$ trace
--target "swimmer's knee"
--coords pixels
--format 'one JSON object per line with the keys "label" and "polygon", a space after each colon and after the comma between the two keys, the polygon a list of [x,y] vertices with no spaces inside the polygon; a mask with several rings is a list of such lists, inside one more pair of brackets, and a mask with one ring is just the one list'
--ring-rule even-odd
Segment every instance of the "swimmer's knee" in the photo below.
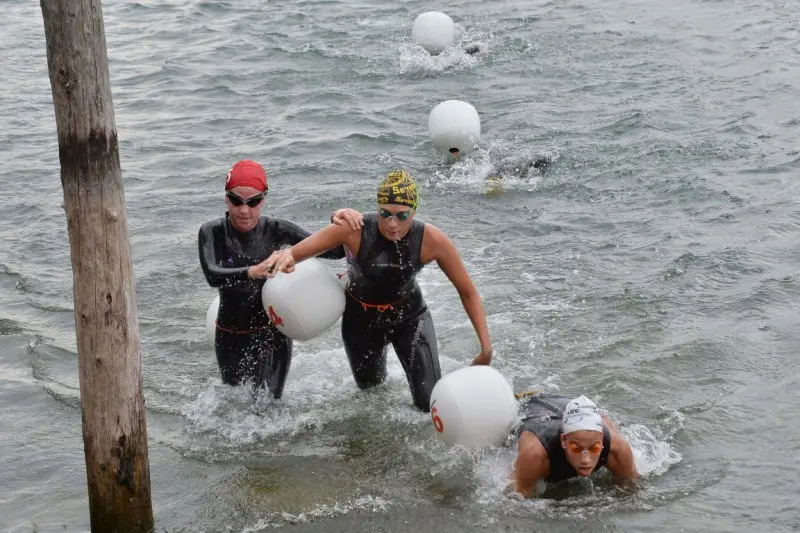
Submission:
{"label": "swimmer's knee", "polygon": [[[430,411],[430,400],[432,393],[433,386],[427,387],[423,384],[419,384],[415,387],[412,387],[412,397],[414,405],[421,411],[426,413]],[[431,380],[435,383],[436,380]]]}
{"label": "swimmer's knee", "polygon": [[231,367],[220,367],[220,372],[222,383],[226,385],[233,386],[237,386],[241,384],[242,380],[241,374],[237,370],[235,366]]}
{"label": "swimmer's knee", "polygon": [[424,413],[428,413],[430,412],[429,399],[429,397],[427,401],[422,401],[415,399],[414,402],[415,407]]}
{"label": "swimmer's knee", "polygon": [[359,389],[363,390],[371,388],[377,386],[385,382],[385,376],[375,376],[368,379],[363,379],[356,378],[356,383]]}

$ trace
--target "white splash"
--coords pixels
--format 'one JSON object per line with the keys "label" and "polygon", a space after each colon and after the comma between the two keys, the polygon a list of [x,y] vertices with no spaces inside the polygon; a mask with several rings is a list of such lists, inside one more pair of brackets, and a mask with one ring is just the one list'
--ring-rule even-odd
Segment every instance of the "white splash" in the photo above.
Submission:
{"label": "white splash", "polygon": [[278,528],[288,525],[313,522],[318,519],[342,515],[355,511],[364,511],[378,513],[383,513],[389,511],[390,503],[379,496],[366,495],[343,503],[337,503],[329,505],[324,504],[318,505],[309,510],[295,514],[284,512],[276,512],[265,518],[261,518],[254,525],[243,528],[241,533],[253,533],[270,528]]}

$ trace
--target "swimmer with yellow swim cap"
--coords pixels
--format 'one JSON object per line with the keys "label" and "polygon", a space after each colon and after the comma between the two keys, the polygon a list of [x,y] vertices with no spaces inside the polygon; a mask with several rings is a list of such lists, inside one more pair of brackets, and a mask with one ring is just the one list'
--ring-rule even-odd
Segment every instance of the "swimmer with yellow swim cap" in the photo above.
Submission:
{"label": "swimmer with yellow swim cap", "polygon": [[453,243],[443,231],[432,225],[414,219],[420,202],[417,184],[405,170],[394,170],[383,179],[377,189],[377,212],[365,215],[363,227],[356,230],[349,226],[330,225],[288,249],[276,252],[259,266],[271,276],[280,271],[293,272],[295,264],[343,244],[348,260],[347,302],[342,321],[342,337],[353,375],[358,386],[363,389],[378,385],[386,379],[386,357],[388,345],[392,344],[407,376],[414,403],[420,410],[428,412],[431,392],[441,376],[437,345],[432,318],[416,280],[416,275],[426,264],[436,261],[458,291],[464,308],[476,332],[480,346],[480,352],[471,363],[488,365],[492,357],[492,348],[485,314],[478,291],[469,276]]}

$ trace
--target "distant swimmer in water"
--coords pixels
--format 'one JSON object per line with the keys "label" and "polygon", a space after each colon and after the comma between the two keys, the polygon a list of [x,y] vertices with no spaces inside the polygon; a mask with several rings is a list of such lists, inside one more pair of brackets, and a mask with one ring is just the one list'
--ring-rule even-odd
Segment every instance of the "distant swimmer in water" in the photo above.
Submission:
{"label": "distant swimmer in water", "polygon": [[[504,191],[504,180],[512,178],[526,178],[533,172],[540,174],[547,172],[553,161],[550,157],[543,156],[533,157],[527,155],[517,156],[508,156],[500,158],[498,163],[494,163],[484,178],[487,187],[486,192],[487,196],[500,196]],[[461,156],[457,148],[452,148],[449,151],[455,162],[459,161]],[[496,157],[490,155],[490,161],[497,159]]]}
{"label": "distant swimmer in water", "polygon": [[[261,216],[268,189],[266,173],[261,165],[251,160],[244,160],[236,163],[228,172],[225,185],[225,202],[228,210],[224,217],[203,224],[199,231],[198,239],[200,263],[208,283],[219,290],[220,300],[215,336],[215,350],[223,384],[235,385],[250,381],[255,388],[266,387],[275,399],[281,397],[292,358],[292,340],[282,334],[270,321],[265,312],[260,293],[266,279],[257,276],[254,267],[282,247],[297,244],[311,234],[290,221]],[[363,224],[361,214],[351,209],[339,209],[330,219],[334,225],[344,224],[355,230]],[[333,247],[321,257],[332,259],[344,258],[345,254],[343,247]]]}
{"label": "distant swimmer in water", "polygon": [[[487,176],[486,180],[499,179],[507,177],[525,177],[533,169],[543,172],[548,170],[553,161],[550,157],[544,156],[537,157],[523,156],[513,156],[504,158],[497,164],[493,165],[492,169]],[[455,162],[460,161],[461,156],[458,148],[451,148],[449,151]]]}
{"label": "distant swimmer in water", "polygon": [[486,50],[485,46],[480,43],[471,43],[466,46],[464,50],[467,54],[472,55],[480,54]]}
{"label": "distant swimmer in water", "polygon": [[618,480],[635,481],[638,477],[631,447],[612,422],[602,415],[597,405],[585,396],[572,399],[568,397],[549,393],[539,393],[523,397],[520,402],[521,420],[516,430],[519,434],[518,451],[512,473],[512,483],[515,491],[525,497],[532,495],[539,481],[552,484],[577,476],[587,477],[604,466]]}
{"label": "distant swimmer in water", "polygon": [[349,268],[346,289],[346,305],[342,320],[341,331],[345,349],[356,384],[362,389],[373,387],[386,380],[387,347],[391,343],[406,374],[414,405],[424,412],[428,412],[431,393],[441,374],[436,337],[432,317],[416,279],[417,273],[427,264],[435,261],[457,290],[464,308],[478,337],[480,352],[472,361],[472,365],[489,365],[492,358],[492,348],[485,314],[479,293],[464,266],[455,245],[443,231],[432,225],[415,219],[419,197],[416,183],[405,170],[394,170],[377,187],[377,213],[364,215],[364,226],[358,229],[343,225],[326,227],[291,248],[275,253],[259,267],[265,274],[271,276],[280,271],[292,272],[295,264],[329,249],[344,245],[347,252]]}
{"label": "distant swimmer in water", "polygon": [[486,180],[499,180],[505,178],[515,177],[520,178],[526,177],[532,169],[542,172],[546,171],[553,161],[548,157],[539,157],[535,158],[525,157],[511,157],[503,160],[498,164],[494,166],[487,176]]}

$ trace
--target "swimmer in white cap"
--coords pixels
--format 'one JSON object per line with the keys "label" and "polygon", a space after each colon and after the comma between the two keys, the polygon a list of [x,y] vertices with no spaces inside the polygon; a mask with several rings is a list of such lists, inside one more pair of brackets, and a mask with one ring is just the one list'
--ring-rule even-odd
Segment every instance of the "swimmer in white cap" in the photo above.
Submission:
{"label": "swimmer in white cap", "polygon": [[512,475],[514,490],[525,497],[530,497],[540,479],[550,484],[578,476],[587,477],[602,467],[607,468],[615,478],[632,481],[638,478],[631,447],[612,422],[602,415],[596,404],[583,395],[573,399],[556,394],[541,393],[523,397],[521,404],[522,421],[517,429],[519,433],[518,453]]}

